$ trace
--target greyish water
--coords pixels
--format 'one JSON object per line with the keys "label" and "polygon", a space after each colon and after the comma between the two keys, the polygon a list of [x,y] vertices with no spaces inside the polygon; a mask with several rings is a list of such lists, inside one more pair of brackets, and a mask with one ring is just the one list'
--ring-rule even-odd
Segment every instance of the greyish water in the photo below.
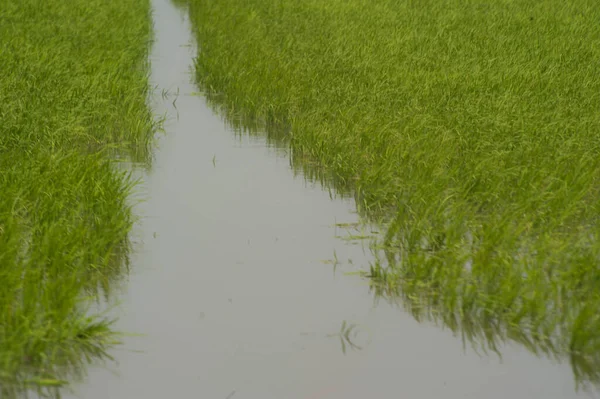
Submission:
{"label": "greyish water", "polygon": [[[532,398],[561,399],[587,396],[576,391],[570,366],[539,358],[511,344],[502,348],[502,361],[495,355],[478,355],[449,332],[427,323],[420,324],[407,313],[382,301],[377,305],[365,280],[342,272],[367,267],[371,255],[360,246],[335,237],[341,231],[333,225],[357,221],[352,201],[330,198],[329,192],[293,173],[283,151],[267,146],[265,139],[235,134],[209,107],[190,79],[194,47],[186,15],[167,0],[154,0],[155,42],[151,58],[153,83],[159,87],[155,106],[157,114],[167,113],[166,133],[159,142],[152,170],[144,176],[143,192],[147,200],[137,208],[142,219],[138,226],[139,248],[132,262],[132,273],[119,308],[117,330],[145,334],[127,338],[122,348],[112,352],[117,362],[89,370],[87,381],[75,386],[71,398],[100,399],[164,398],[241,399],[346,399],[385,398],[434,399],[472,398],[479,399]],[[338,335],[344,324],[357,327],[356,349],[347,342],[345,355]],[[173,106],[174,97],[161,98],[161,89],[180,93]],[[335,275],[331,264],[322,262],[335,256],[340,262]]]}

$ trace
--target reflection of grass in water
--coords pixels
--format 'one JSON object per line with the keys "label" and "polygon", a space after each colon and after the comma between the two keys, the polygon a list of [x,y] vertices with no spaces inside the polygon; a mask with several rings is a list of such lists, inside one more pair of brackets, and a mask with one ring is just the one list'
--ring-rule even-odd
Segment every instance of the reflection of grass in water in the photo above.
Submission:
{"label": "reflection of grass in water", "polygon": [[[600,357],[598,331],[600,318],[595,307],[597,297],[584,292],[580,294],[575,288],[569,291],[557,290],[551,294],[546,290],[532,289],[528,287],[532,283],[526,275],[521,278],[520,286],[512,286],[514,281],[502,276],[465,269],[441,272],[435,268],[417,277],[412,274],[428,266],[401,266],[395,263],[384,267],[382,262],[377,261],[371,268],[371,276],[375,295],[401,305],[419,321],[431,321],[449,329],[475,350],[492,351],[501,356],[502,343],[516,342],[534,354],[546,356],[557,360],[570,362],[578,387],[590,388],[600,384]],[[579,295],[585,295],[587,301],[578,300]],[[393,254],[388,258],[395,262]],[[547,283],[558,285],[557,281]]]}
{"label": "reflection of grass in water", "polygon": [[0,397],[10,399],[38,386],[41,394],[59,395],[56,387],[84,375],[86,363],[107,357],[107,350],[116,342],[117,336],[111,329],[111,321],[100,315],[85,311],[93,298],[110,295],[117,281],[127,272],[127,259],[130,248],[128,235],[133,222],[128,196],[132,189],[132,180],[115,161],[124,157],[149,165],[148,151],[154,125],[146,103],[148,95],[147,55],[150,30],[149,3],[145,0],[96,0],[52,1],[25,0],[4,3],[0,20],[0,62],[3,72],[0,76],[0,245]]}
{"label": "reflection of grass in water", "polygon": [[[111,330],[111,323],[107,320],[86,316],[82,313],[78,314],[71,313],[68,319],[64,319],[62,325],[55,324],[55,328],[60,328],[63,332],[64,339],[60,342],[53,341],[45,343],[34,342],[30,345],[36,345],[37,353],[33,356],[26,356],[18,360],[15,366],[18,370],[0,373],[1,384],[0,395],[7,398],[26,396],[28,392],[34,392],[43,397],[60,397],[60,390],[72,382],[80,380],[85,376],[85,367],[92,361],[112,359],[107,351],[112,346],[119,343],[117,334]],[[40,329],[23,332],[30,336],[34,334],[40,334]],[[53,347],[50,357],[45,351]]]}

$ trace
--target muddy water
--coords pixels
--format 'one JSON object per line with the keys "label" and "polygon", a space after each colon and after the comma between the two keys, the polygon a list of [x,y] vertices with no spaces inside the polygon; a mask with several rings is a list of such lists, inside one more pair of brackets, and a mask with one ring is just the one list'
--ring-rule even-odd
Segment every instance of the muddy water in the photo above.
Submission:
{"label": "muddy water", "polygon": [[[142,219],[138,227],[139,247],[132,264],[132,275],[120,302],[118,329],[145,335],[126,338],[124,348],[113,352],[116,362],[91,370],[85,383],[74,387],[73,397],[90,399],[239,398],[273,399],[454,398],[564,398],[587,397],[576,394],[570,366],[558,364],[511,346],[503,348],[503,358],[479,355],[463,346],[460,339],[434,325],[417,323],[410,315],[383,303],[376,304],[364,280],[342,272],[367,267],[371,255],[360,246],[335,237],[341,232],[334,224],[356,222],[353,202],[330,198],[329,193],[293,174],[283,153],[267,146],[265,140],[235,135],[207,105],[191,82],[190,69],[194,53],[188,20],[166,0],[154,0],[156,42],[152,54],[152,81],[161,89],[180,93],[177,98],[156,96],[156,113],[167,113],[166,133],[159,142],[152,171],[144,176],[143,191],[148,200],[137,208]],[[345,324],[359,332],[351,341],[362,348],[354,348],[338,334]],[[335,274],[329,262],[335,255],[340,263]]]}

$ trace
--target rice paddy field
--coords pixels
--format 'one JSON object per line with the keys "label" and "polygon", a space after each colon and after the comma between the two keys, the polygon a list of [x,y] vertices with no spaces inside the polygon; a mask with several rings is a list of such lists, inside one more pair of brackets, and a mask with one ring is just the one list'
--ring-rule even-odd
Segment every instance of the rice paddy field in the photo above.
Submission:
{"label": "rice paddy field", "polygon": [[402,304],[419,319],[430,319],[455,331],[474,344],[494,351],[499,341],[516,341],[535,353],[545,353],[571,363],[577,382],[597,383],[600,366],[600,271],[598,266],[600,255],[600,111],[600,9],[595,1],[522,0],[484,1],[303,0],[188,0],[188,6],[198,44],[195,74],[201,87],[233,117],[253,121],[265,127],[280,126],[296,165],[315,165],[333,181],[341,192],[352,192],[362,214],[384,226],[384,237],[374,244],[381,255],[368,274],[377,293]]}
{"label": "rice paddy field", "polygon": [[129,196],[134,182],[116,163],[119,158],[147,164],[154,123],[146,103],[148,94],[147,57],[151,30],[149,2],[142,0],[88,0],[58,1],[23,0],[3,3],[0,7],[0,225],[0,397],[12,397],[28,388],[36,388],[43,394],[82,374],[85,363],[103,358],[118,336],[107,319],[87,310],[98,295],[109,296],[114,288],[113,283],[127,272],[128,234],[133,222]]}
{"label": "rice paddy field", "polygon": [[[375,259],[364,273],[375,296],[407,310],[414,319],[449,329],[475,349],[500,353],[507,342],[570,366],[578,387],[600,387],[600,24],[600,9],[593,0],[504,0],[492,2],[477,0],[172,0],[190,20],[198,49],[193,74],[209,105],[223,114],[239,137],[267,135],[267,143],[290,155],[294,170],[353,199],[365,224],[381,232],[371,243]],[[96,310],[95,303],[112,297],[128,273],[132,229],[136,218],[131,206],[135,183],[123,163],[150,166],[156,119],[150,108],[149,51],[152,43],[150,0],[21,0],[0,5],[0,391],[0,398],[22,396],[33,390],[39,395],[61,396],[61,387],[84,376],[87,365],[108,358],[121,337],[110,318]],[[152,180],[158,210],[150,230],[162,226],[167,240],[143,261],[168,263],[170,267],[138,284],[156,288],[149,297],[137,298],[139,318],[152,327],[160,363],[186,365],[179,370],[152,369],[146,359],[131,361],[139,377],[128,382],[138,394],[136,382],[165,371],[165,380],[195,384],[194,366],[210,377],[215,365],[196,361],[203,356],[217,363],[229,358],[231,345],[252,348],[264,357],[262,367],[241,351],[231,374],[219,372],[203,389],[230,388],[230,376],[259,376],[266,370],[281,372],[283,382],[302,361],[282,367],[275,348],[291,353],[287,336],[312,321],[297,315],[319,313],[289,294],[292,288],[272,292],[292,276],[311,285],[317,307],[325,309],[335,288],[329,280],[316,282],[313,268],[295,274],[263,253],[304,249],[295,240],[293,247],[262,246],[253,259],[233,259],[242,249],[226,240],[235,238],[251,249],[249,230],[258,243],[272,239],[272,227],[289,228],[277,205],[267,206],[239,169],[271,171],[273,163],[237,151],[217,127],[216,115],[205,112],[206,105],[189,93],[181,100],[182,122],[162,157],[170,162]],[[167,29],[176,19],[164,2],[154,1],[164,41],[152,76],[171,83],[169,73],[183,66],[167,61],[187,62],[180,50],[188,28]],[[348,338],[354,325],[343,321],[339,335],[344,353],[354,347]],[[206,316],[231,317],[233,309],[240,312],[230,323],[194,325]],[[317,366],[335,358],[322,347],[313,346]],[[236,208],[240,220],[230,220],[233,209],[220,209],[210,218],[208,204],[224,207],[225,202]],[[222,169],[215,150],[241,159]],[[306,225],[299,235],[312,235],[317,222],[298,213]],[[278,301],[291,307],[277,317],[270,306]],[[296,390],[314,389],[307,373]],[[229,187],[214,176],[221,172],[239,187]],[[191,206],[174,193],[187,193],[199,209]],[[249,313],[271,328],[266,336]],[[328,321],[342,308],[318,314]],[[227,263],[242,264],[247,260],[253,267],[233,269]],[[259,187],[276,193],[277,181]],[[352,240],[372,238],[358,229]],[[155,313],[161,309],[168,326],[162,326]],[[150,301],[162,287],[169,296]],[[150,396],[164,392],[148,383]],[[278,280],[269,282],[261,272],[267,271]],[[297,191],[298,200],[308,200],[304,191]],[[176,349],[171,332],[185,349]],[[198,340],[200,330],[213,339]],[[105,398],[103,388],[91,392]],[[250,288],[237,273],[254,283]],[[245,198],[234,190],[248,190]],[[157,240],[156,230],[146,234]]]}

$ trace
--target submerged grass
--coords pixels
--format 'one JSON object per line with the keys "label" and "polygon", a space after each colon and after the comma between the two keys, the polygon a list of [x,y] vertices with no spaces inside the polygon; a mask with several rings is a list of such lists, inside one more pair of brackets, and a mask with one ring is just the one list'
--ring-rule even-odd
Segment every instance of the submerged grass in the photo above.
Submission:
{"label": "submerged grass", "polygon": [[[598,222],[600,207],[600,68],[600,11],[595,0],[506,0],[494,2],[476,0],[422,1],[402,0],[306,0],[188,0],[188,4],[200,52],[196,62],[197,77],[203,89],[219,100],[229,114],[260,121],[266,126],[286,126],[284,138],[297,160],[308,160],[326,169],[343,192],[352,190],[361,211],[382,218],[388,231],[379,246],[389,255],[386,261],[374,265],[370,276],[384,292],[393,293],[400,288],[414,297],[425,296],[443,313],[488,326],[501,325],[513,339],[518,330],[543,342],[557,342],[566,357],[592,359],[587,364],[572,362],[576,374],[593,367],[600,352],[600,268],[600,226]],[[594,373],[583,373],[595,381]]]}
{"label": "submerged grass", "polygon": [[53,389],[82,374],[84,363],[107,356],[106,351],[117,337],[110,327],[111,321],[86,311],[89,301],[85,298],[110,293],[112,282],[127,272],[128,234],[133,220],[127,197],[132,187],[132,179],[113,164],[122,155],[139,162],[147,162],[154,123],[146,103],[148,93],[147,54],[151,31],[149,2],[145,0],[88,0],[58,1],[23,0],[0,5],[0,165],[0,339],[0,397],[13,397],[35,386],[42,393],[56,393]]}

